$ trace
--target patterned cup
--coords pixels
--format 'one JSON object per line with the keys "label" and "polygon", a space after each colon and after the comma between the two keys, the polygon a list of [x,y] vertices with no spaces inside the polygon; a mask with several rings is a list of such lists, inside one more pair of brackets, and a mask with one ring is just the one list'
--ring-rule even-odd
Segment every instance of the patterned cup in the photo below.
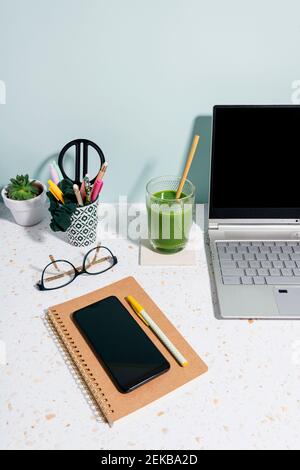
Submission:
{"label": "patterned cup", "polygon": [[69,243],[75,246],[79,247],[84,246],[88,246],[95,243],[97,236],[98,214],[97,216],[98,203],[97,199],[95,202],[88,205],[82,207],[78,207],[71,217],[71,224],[66,233],[67,233]]}

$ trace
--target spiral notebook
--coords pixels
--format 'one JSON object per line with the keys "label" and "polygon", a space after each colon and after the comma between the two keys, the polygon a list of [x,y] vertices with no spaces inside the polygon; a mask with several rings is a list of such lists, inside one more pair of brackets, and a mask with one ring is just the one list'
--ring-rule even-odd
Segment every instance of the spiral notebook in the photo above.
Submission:
{"label": "spiral notebook", "polygon": [[[157,306],[133,277],[129,277],[88,294],[48,308],[48,317],[62,341],[78,371],[88,388],[103,415],[110,424],[158,399],[199,376],[208,370],[206,365]],[[116,296],[169,362],[171,367],[169,371],[127,394],[120,393],[77,328],[72,318],[72,314],[77,310],[112,295]],[[189,363],[188,367],[182,368],[155,335],[130,308],[125,299],[129,295],[134,296],[143,306],[152,318],[156,322],[178,349],[186,358]]]}

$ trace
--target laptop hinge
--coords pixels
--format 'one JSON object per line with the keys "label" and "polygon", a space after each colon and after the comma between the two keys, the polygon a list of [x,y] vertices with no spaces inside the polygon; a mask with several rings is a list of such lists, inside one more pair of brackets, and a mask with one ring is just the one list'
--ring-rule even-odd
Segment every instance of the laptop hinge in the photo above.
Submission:
{"label": "laptop hinge", "polygon": [[218,230],[219,226],[219,224],[215,222],[209,222],[209,230]]}

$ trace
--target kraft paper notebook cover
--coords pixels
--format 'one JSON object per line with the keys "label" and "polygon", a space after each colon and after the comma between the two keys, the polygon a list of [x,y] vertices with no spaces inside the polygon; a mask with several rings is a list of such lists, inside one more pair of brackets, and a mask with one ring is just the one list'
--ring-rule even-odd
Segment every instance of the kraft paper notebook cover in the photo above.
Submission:
{"label": "kraft paper notebook cover", "polygon": [[[141,408],[165,395],[204,373],[207,371],[207,367],[196,353],[133,277],[128,277],[111,285],[58,305],[53,306],[48,309],[48,316],[64,344],[104,416],[110,424],[119,419]],[[127,394],[119,392],[74,323],[72,317],[74,311],[112,295],[117,297],[170,363],[171,367],[168,372],[156,378]],[[189,362],[188,367],[182,368],[155,335],[130,308],[125,299],[129,294],[135,297]]]}

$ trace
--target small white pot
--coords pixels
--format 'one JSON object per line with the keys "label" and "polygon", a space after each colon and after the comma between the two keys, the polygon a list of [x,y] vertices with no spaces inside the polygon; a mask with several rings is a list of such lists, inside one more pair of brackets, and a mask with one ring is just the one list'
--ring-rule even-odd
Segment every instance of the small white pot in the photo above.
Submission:
{"label": "small white pot", "polygon": [[22,226],[32,226],[38,224],[44,217],[46,213],[46,187],[41,182],[36,180],[36,185],[40,187],[43,191],[36,197],[28,200],[20,201],[7,198],[7,187],[4,187],[1,194],[3,198],[5,204],[7,208],[11,211],[16,223]]}

